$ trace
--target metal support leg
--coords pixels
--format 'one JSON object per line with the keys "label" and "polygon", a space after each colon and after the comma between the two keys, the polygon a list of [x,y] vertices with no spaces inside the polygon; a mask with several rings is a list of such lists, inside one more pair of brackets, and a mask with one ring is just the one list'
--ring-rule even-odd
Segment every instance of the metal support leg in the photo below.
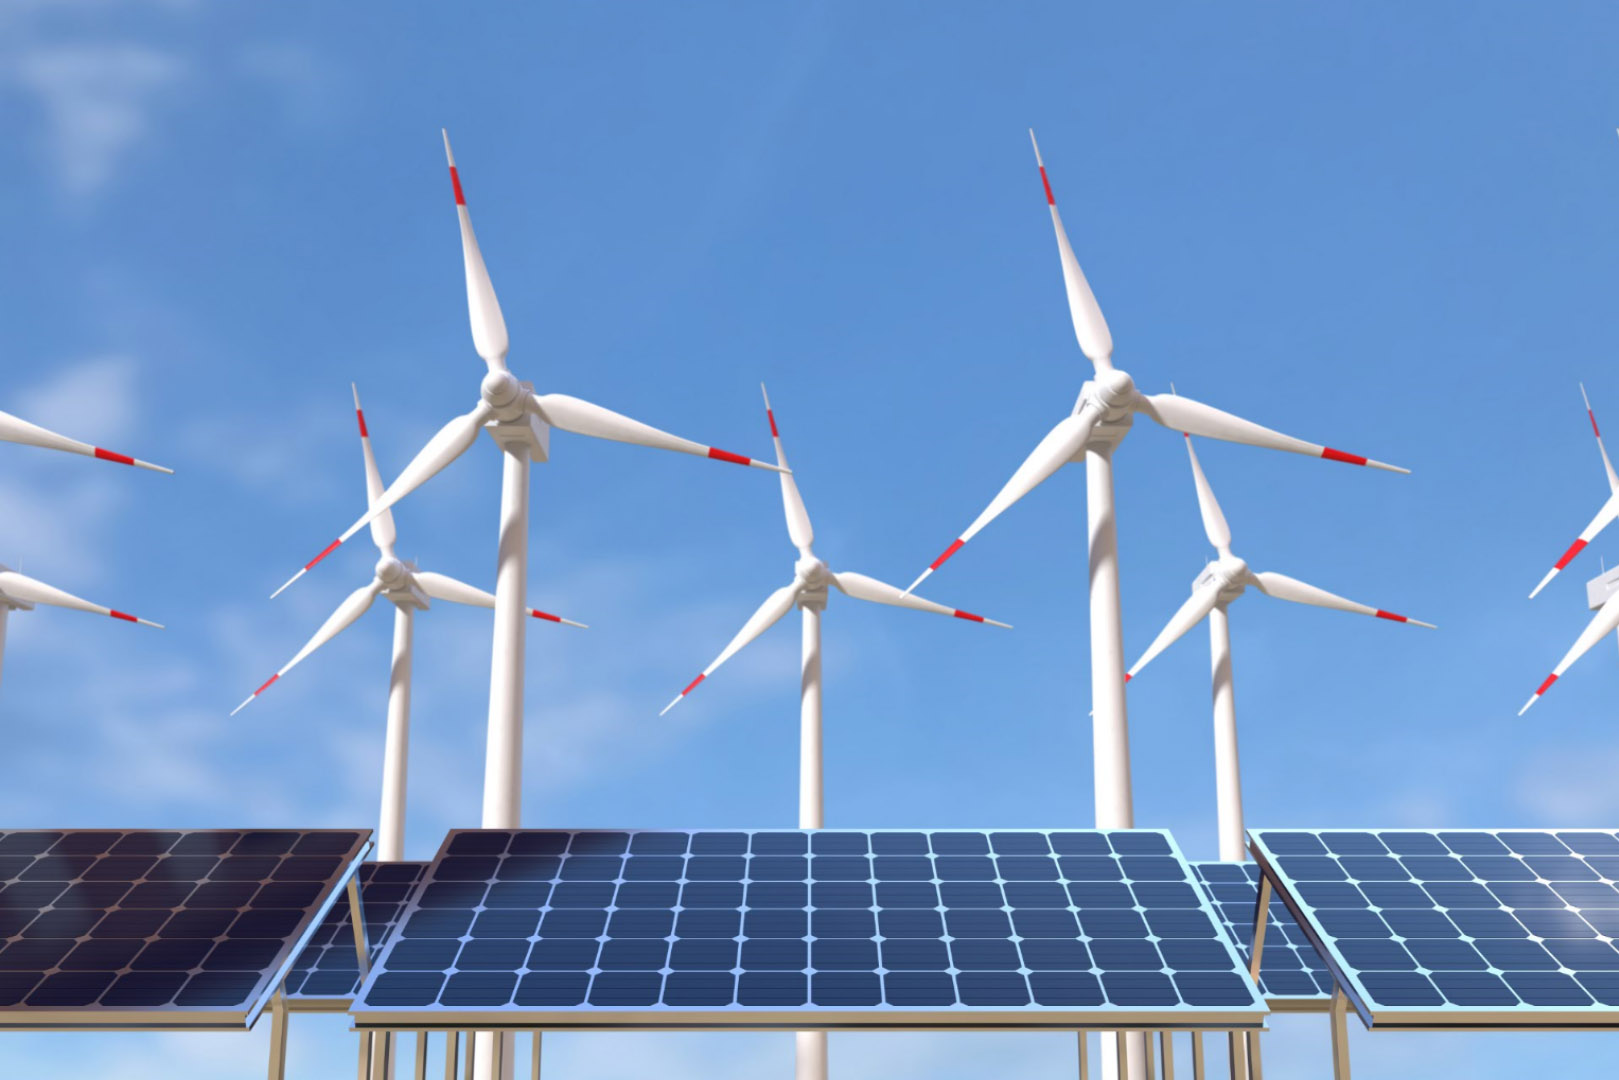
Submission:
{"label": "metal support leg", "polygon": [[1262,952],[1267,926],[1267,915],[1272,896],[1272,884],[1268,875],[1261,874],[1256,909],[1250,947],[1249,970],[1250,977],[1257,983],[1262,965]]}
{"label": "metal support leg", "polygon": [[1341,987],[1335,986],[1334,993],[1329,1012],[1331,1028],[1331,1037],[1334,1080],[1351,1080],[1347,1025],[1348,1000]]}
{"label": "metal support leg", "polygon": [[1227,1036],[1228,1040],[1228,1066],[1230,1080],[1248,1080],[1247,1069],[1246,1041],[1243,1032],[1229,1032]]}
{"label": "metal support leg", "polygon": [[1159,1039],[1160,1057],[1162,1064],[1162,1080],[1174,1080],[1174,1062],[1173,1033],[1167,1030],[1160,1033]]}
{"label": "metal support leg", "polygon": [[461,1033],[449,1030],[446,1034],[444,1080],[457,1080],[457,1063],[459,1055],[459,1045],[461,1038]]}
{"label": "metal support leg", "polygon": [[1247,1034],[1247,1042],[1248,1060],[1250,1080],[1263,1080],[1260,1046],[1260,1032],[1252,1031]]}
{"label": "metal support leg", "polygon": [[476,1046],[479,1041],[475,1032],[468,1032],[464,1038],[465,1046],[465,1057],[464,1074],[465,1080],[473,1080],[476,1061]]}
{"label": "metal support leg", "polygon": [[1078,1033],[1078,1074],[1079,1080],[1089,1080],[1088,1035],[1084,1030]]}
{"label": "metal support leg", "polygon": [[371,1052],[371,1032],[359,1032],[359,1039],[357,1076],[359,1080],[370,1080]]}
{"label": "metal support leg", "polygon": [[425,1030],[416,1032],[415,1037],[415,1057],[413,1075],[413,1080],[427,1080],[428,1052],[428,1034]]}
{"label": "metal support leg", "polygon": [[1200,1031],[1191,1031],[1193,1080],[1205,1080],[1204,1033]]}
{"label": "metal support leg", "polygon": [[542,1050],[542,1032],[537,1030],[532,1035],[531,1080],[540,1080],[541,1074]]}
{"label": "metal support leg", "polygon": [[1146,1032],[1143,1039],[1145,1064],[1144,1069],[1146,1080],[1152,1080],[1155,1074],[1155,1069],[1152,1032]]}
{"label": "metal support leg", "polygon": [[271,1020],[268,1074],[269,1080],[284,1080],[285,1076],[288,1018],[287,1004],[282,992],[278,990],[270,1003]]}
{"label": "metal support leg", "polygon": [[370,1053],[371,1063],[370,1076],[371,1080],[394,1080],[395,1073],[393,1056],[395,1041],[393,1032],[378,1031],[370,1033],[371,1047]]}

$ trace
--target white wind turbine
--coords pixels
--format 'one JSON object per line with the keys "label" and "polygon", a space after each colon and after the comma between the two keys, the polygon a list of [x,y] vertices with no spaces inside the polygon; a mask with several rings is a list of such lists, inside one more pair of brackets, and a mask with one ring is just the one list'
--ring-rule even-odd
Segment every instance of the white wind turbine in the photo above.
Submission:
{"label": "white wind turbine", "polygon": [[1189,435],[1186,439],[1205,536],[1219,555],[1194,579],[1191,595],[1124,677],[1129,682],[1153,659],[1207,616],[1209,621],[1214,719],[1219,848],[1221,861],[1240,862],[1246,859],[1228,614],[1227,606],[1252,586],[1271,598],[1360,614],[1433,629],[1434,625],[1352,601],[1274,571],[1253,572],[1231,549],[1231,533],[1218,502],[1200,466]]}
{"label": "white wind turbine", "polygon": [[[1609,484],[1610,495],[1590,523],[1530,594],[1530,599],[1536,595],[1587,546],[1591,540],[1619,515],[1619,477],[1609,459],[1592,409],[1582,383],[1580,388]],[[1573,646],[1520,710],[1518,715],[1522,715],[1581,657],[1603,637],[1619,628],[1619,591],[1601,605]]]}
{"label": "white wind turbine", "polygon": [[[1032,130],[1031,137],[1055,232],[1071,316],[1080,349],[1093,365],[1094,378],[1084,383],[1071,413],[1047,434],[976,520],[939,555],[910,587],[914,589],[995,518],[1068,462],[1083,460],[1086,466],[1090,645],[1095,823],[1098,828],[1130,828],[1133,821],[1113,480],[1112,455],[1138,413],[1171,430],[1398,472],[1407,470],[1291,437],[1190,399],[1169,394],[1147,395],[1138,390],[1129,374],[1113,366],[1111,334],[1066,235]],[[1126,1034],[1127,1064],[1132,1080],[1144,1077],[1146,1047],[1140,1034]],[[1104,1037],[1103,1073],[1110,1080],[1121,1066]]]}
{"label": "white wind turbine", "polygon": [[[914,609],[1007,628],[1007,624],[918,597],[869,576],[849,571],[834,572],[813,552],[814,530],[794,477],[788,468],[773,410],[766,392],[765,403],[778,466],[788,537],[800,555],[794,564],[793,581],[771,593],[711,664],[660,712],[666,714],[723,664],[784,617],[795,606],[801,611],[801,695],[799,829],[824,828],[823,795],[821,618],[832,587],[855,599]],[[798,1080],[823,1080],[827,1074],[827,1037],[825,1032],[797,1032],[796,1073]]]}
{"label": "white wind turbine", "polygon": [[[231,712],[234,716],[294,667],[358,619],[380,595],[394,604],[394,632],[387,715],[380,821],[377,836],[378,861],[391,862],[403,860],[403,845],[410,713],[413,622],[415,611],[428,609],[431,599],[491,609],[497,604],[495,595],[442,574],[417,569],[414,563],[406,563],[395,555],[396,529],[391,511],[384,510],[370,521],[370,536],[378,552],[373,581],[350,594],[292,659]],[[383,488],[356,388],[352,389],[363,455],[368,502],[375,506]],[[529,616],[581,628],[585,625],[531,607]]]}
{"label": "white wind turbine", "polygon": [[[2,665],[8,613],[14,610],[31,610],[37,603],[108,616],[116,619],[161,628],[160,624],[88,601],[0,565],[0,663]],[[140,460],[62,435],[0,410],[0,441],[63,451],[167,474],[174,473],[171,469]]]}

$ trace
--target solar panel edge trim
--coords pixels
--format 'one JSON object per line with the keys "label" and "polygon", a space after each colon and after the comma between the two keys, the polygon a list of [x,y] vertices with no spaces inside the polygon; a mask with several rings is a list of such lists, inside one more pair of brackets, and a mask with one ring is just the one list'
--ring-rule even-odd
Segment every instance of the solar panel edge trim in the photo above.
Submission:
{"label": "solar panel edge trim", "polygon": [[[1413,828],[1248,829],[1250,849],[1265,868],[1276,890],[1296,917],[1368,1029],[1413,1030],[1591,1031],[1619,1029],[1619,1005],[1594,1001],[1566,1008],[1522,1002],[1508,1005],[1381,1005],[1356,968],[1346,967],[1314,915],[1316,909],[1292,895],[1293,880],[1276,862],[1287,853],[1276,851],[1264,836],[1307,836],[1320,841],[1321,836],[1367,834],[1377,838],[1426,836],[1438,841],[1460,860],[1465,856],[1450,850],[1440,837],[1490,837],[1499,843],[1503,836],[1518,837],[1605,836],[1619,845],[1618,829],[1583,827],[1529,828]],[[1519,910],[1502,904],[1502,911]]]}
{"label": "solar panel edge trim", "polygon": [[348,884],[355,879],[363,862],[373,845],[368,837],[362,840],[358,854],[350,860],[324,901],[310,918],[292,946],[281,958],[269,983],[268,992],[264,993],[249,1012],[246,1021],[248,1028],[252,1027],[275,993],[280,992],[290,971],[334,906],[339,903],[348,904]]}
{"label": "solar panel edge trim", "polygon": [[[324,904],[302,908],[302,932],[286,935],[274,956],[256,969],[260,976],[238,1004],[230,1008],[169,1004],[160,1006],[88,1004],[84,1005],[34,1006],[21,1003],[0,1006],[0,1031],[237,1031],[250,1029],[276,992],[307,934],[312,933],[334,897],[342,894],[341,884],[332,887]],[[346,853],[331,855],[340,861],[339,877],[345,880],[370,847],[372,830],[356,828],[280,829],[263,827],[142,829],[115,827],[103,829],[0,829],[0,837],[28,834],[54,834],[69,835],[105,834],[123,837],[162,835],[240,834],[237,843],[247,836],[295,832],[300,838],[317,835],[342,834],[355,837]],[[179,854],[166,849],[157,858]],[[107,911],[128,909],[113,903]],[[93,860],[109,853],[102,851],[89,856]]]}
{"label": "solar panel edge trim", "polygon": [[[1048,845],[1053,834],[1154,835],[1162,840],[1152,853],[1174,862],[1175,879],[1189,890],[1177,906],[1189,912],[1194,906],[1209,928],[1202,941],[1217,942],[1228,968],[1180,968],[1175,978],[1194,970],[1218,970],[1243,987],[1246,1005],[1188,1005],[1178,993],[1172,1006],[1153,1005],[1136,1008],[1115,1004],[1104,994],[1102,1006],[1038,1005],[1033,997],[1025,997],[1026,1004],[1000,1005],[928,1004],[922,1007],[890,1004],[887,992],[877,993],[876,1004],[861,1002],[850,1008],[814,1003],[814,996],[781,1007],[741,1004],[734,997],[724,1005],[666,1004],[660,990],[652,1002],[621,1008],[584,1002],[558,1007],[514,1004],[460,1008],[441,1004],[439,990],[434,990],[428,1003],[404,1006],[368,1003],[393,956],[385,954],[358,990],[351,1013],[356,1029],[379,1030],[492,1028],[505,1029],[613,1029],[800,1030],[830,1028],[980,1029],[1047,1028],[1054,1030],[1127,1028],[1249,1030],[1262,1028],[1269,1010],[1232,946],[1187,860],[1167,830],[1021,829],[827,829],[819,830],[763,829],[710,830],[706,829],[461,829],[448,834],[401,917],[400,928],[423,909],[429,887],[447,880],[439,875],[440,866],[460,837],[504,835],[505,840],[493,840],[492,866],[507,857],[506,845],[519,836],[560,838],[557,859],[565,848],[571,857],[578,836],[612,836],[623,843],[613,851],[621,858],[635,854],[628,846],[638,837],[682,835],[681,856],[701,854],[696,837],[739,837],[738,853],[761,854],[755,846],[760,836],[804,836],[800,855],[827,853],[807,847],[820,836],[859,836],[863,844],[875,844],[873,836],[925,835],[923,854],[936,853],[938,834],[974,834],[986,845],[995,834],[1039,834],[1047,845],[1040,849],[1055,862],[1064,852]],[[471,875],[482,884],[470,894],[480,897],[460,917],[467,918],[482,910],[483,889],[498,880],[493,869],[487,879]],[[441,990],[445,976],[466,970],[449,961],[435,978]],[[886,884],[874,862],[868,880],[873,884]],[[530,969],[520,963],[517,968],[500,968],[513,978]],[[1131,854],[1103,846],[1115,862]],[[589,972],[580,974],[591,984],[600,968],[591,963]],[[859,849],[874,859],[885,853],[873,846]],[[529,932],[528,943],[544,940],[546,935]],[[812,872],[805,885],[826,883]],[[735,879],[737,884],[762,880],[745,875]],[[805,967],[804,975],[836,969]],[[625,883],[628,874],[614,878],[614,890]],[[671,973],[672,958],[664,962],[663,977]],[[550,879],[552,885],[564,884],[565,874]],[[803,909],[810,912],[822,910],[816,901]],[[738,934],[736,942],[752,941],[752,935]],[[820,940],[819,932],[803,939],[807,942]],[[1052,872],[1052,882],[1070,880]],[[396,945],[404,935],[397,932],[392,940]],[[996,887],[1006,883],[996,872]],[[746,964],[730,974],[745,974]],[[738,913],[752,910],[743,902]],[[473,940],[463,935],[456,940],[463,943]],[[996,848],[996,856],[1011,854]],[[1157,880],[1131,877],[1126,881]],[[672,935],[667,941],[686,940]],[[1022,968],[1025,981],[1031,972]],[[598,943],[612,938],[597,936]]]}

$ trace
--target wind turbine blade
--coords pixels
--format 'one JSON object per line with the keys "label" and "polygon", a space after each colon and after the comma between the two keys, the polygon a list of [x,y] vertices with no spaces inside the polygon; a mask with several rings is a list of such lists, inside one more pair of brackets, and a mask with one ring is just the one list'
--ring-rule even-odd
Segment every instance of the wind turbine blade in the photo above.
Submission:
{"label": "wind turbine blade", "polygon": [[1126,682],[1130,680],[1158,655],[1206,617],[1213,608],[1221,589],[1221,583],[1212,581],[1195,590],[1160,632],[1146,651],[1126,673]]}
{"label": "wind turbine blade", "polygon": [[474,233],[448,135],[444,130],[443,138],[454,194],[462,244],[471,329],[476,351],[492,371],[506,369],[505,359],[509,346],[508,334],[493,286]]}
{"label": "wind turbine blade", "polygon": [[64,436],[0,410],[0,440],[19,444],[63,451],[172,475],[173,470]]}
{"label": "wind turbine blade", "polygon": [[231,712],[233,717],[295,666],[350,625],[369,608],[383,587],[379,581],[373,582],[356,590],[346,598],[290,661],[280,669]]}
{"label": "wind turbine blade", "polygon": [[1201,467],[1190,436],[1186,434],[1185,439],[1192,467],[1202,521],[1207,539],[1221,554],[1229,554],[1231,538],[1230,530],[1221,508]]}
{"label": "wind turbine blade", "polygon": [[[362,446],[368,498],[368,507],[374,507],[382,495],[384,488],[370,441],[366,422],[357,392],[357,386],[351,383],[358,425]],[[391,510],[386,510],[370,521],[370,531],[374,543],[383,554],[391,554],[396,540],[396,529]]]}
{"label": "wind turbine blade", "polygon": [[1606,452],[1604,444],[1584,387],[1582,382],[1580,388],[1588,415],[1599,449],[1608,481],[1612,492],[1619,493],[1619,476],[1616,472]]}
{"label": "wind turbine blade", "polygon": [[[413,576],[424,592],[434,599],[493,610],[496,600],[495,595],[445,575],[429,571],[416,571]],[[532,617],[582,628],[589,628],[584,624],[532,608],[527,611]]]}
{"label": "wind turbine blade", "polygon": [[793,476],[788,467],[777,424],[767,391],[761,382],[778,468],[782,469],[780,480],[786,522],[790,540],[801,552],[808,553],[813,543],[814,533],[807,511]]}
{"label": "wind turbine blade", "polygon": [[1141,395],[1133,403],[1133,408],[1161,425],[1183,433],[1278,450],[1405,474],[1410,470],[1316,444],[1289,436],[1188,398],[1172,394]]}
{"label": "wind turbine blade", "polygon": [[1266,571],[1253,574],[1252,580],[1262,592],[1271,597],[1296,603],[1362,614],[1400,623],[1404,623],[1436,630],[1436,625],[1349,600],[1280,573]]}
{"label": "wind turbine blade", "polygon": [[1530,593],[1530,598],[1534,598],[1549,582],[1578,556],[1591,540],[1619,515],[1619,492],[1614,492],[1587,526]]}
{"label": "wind turbine blade", "polygon": [[162,625],[124,612],[96,604],[12,570],[0,570],[0,596],[32,604],[40,604],[107,616],[124,621],[136,623],[162,629]]}
{"label": "wind turbine blade", "polygon": [[1603,604],[1567,653],[1520,710],[1517,715],[1521,716],[1544,695],[1555,682],[1582,656],[1607,635],[1619,628],[1619,592]]}
{"label": "wind turbine blade", "polygon": [[730,658],[777,622],[793,608],[798,595],[798,583],[793,583],[775,591],[764,601],[715,660],[706,668],[660,712],[660,716],[664,715],[687,696],[711,674]]}
{"label": "wind turbine blade", "polygon": [[369,511],[326,547],[271,595],[272,600],[373,519],[390,509],[394,504],[438,473],[470,447],[493,410],[488,404],[481,401],[472,411],[454,419],[441,428],[378,499],[372,502]]}
{"label": "wind turbine blade", "polygon": [[1010,625],[969,612],[954,608],[905,592],[894,586],[862,574],[846,571],[833,574],[833,583],[846,594],[856,599],[950,616],[966,620],[1010,629]]}
{"label": "wind turbine blade", "polygon": [[542,419],[556,428],[573,433],[601,439],[680,452],[721,461],[779,472],[787,471],[773,464],[735,454],[673,435],[578,398],[560,394],[535,395],[531,400]]}
{"label": "wind turbine blade", "polygon": [[1092,362],[1097,371],[1110,370],[1113,345],[1109,329],[1093,293],[1073,251],[1062,222],[1034,133],[1031,128],[1030,134],[1057,241],[1071,317],[1078,342],[1082,351]]}
{"label": "wind turbine blade", "polygon": [[1064,419],[1047,434],[975,521],[935,559],[905,592],[910,593],[957,552],[991,521],[1049,477],[1083,449],[1094,425],[1094,414],[1088,407],[1082,407],[1080,411]]}

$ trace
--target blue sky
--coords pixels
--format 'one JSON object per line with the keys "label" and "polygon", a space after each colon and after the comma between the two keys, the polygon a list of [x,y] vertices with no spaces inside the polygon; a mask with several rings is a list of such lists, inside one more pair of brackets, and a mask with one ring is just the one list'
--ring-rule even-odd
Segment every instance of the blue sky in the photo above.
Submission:
{"label": "blue sky", "polygon": [[[1619,426],[1612,297],[1619,286],[1619,18],[1609,5],[1397,4],[1235,8],[1204,5],[343,5],[67,0],[0,7],[0,236],[0,408],[177,469],[173,478],[0,445],[0,562],[169,625],[163,633],[51,610],[11,618],[1,702],[0,822],[8,826],[370,824],[376,815],[390,619],[377,609],[233,720],[226,717],[371,570],[366,546],[345,549],[272,604],[267,593],[358,513],[364,489],[347,383],[358,382],[386,476],[477,393],[440,127],[448,126],[523,377],[743,454],[769,452],[757,383],[767,380],[824,559],[903,585],[956,535],[1071,403],[1089,369],[1075,347],[1025,128],[1036,127],[1075,246],[1112,326],[1119,361],[1148,392],[1179,391],[1291,433],[1413,468],[1406,478],[1219,443],[1199,452],[1249,563],[1441,624],[1435,633],[1247,597],[1232,616],[1249,824],[1264,826],[1611,826],[1619,816],[1618,664],[1604,642],[1521,721],[1513,715],[1587,621],[1582,584],[1619,545],[1607,535],[1532,604],[1524,596],[1607,494],[1575,384]],[[766,474],[561,435],[534,477],[530,599],[594,627],[530,629],[524,820],[535,826],[790,826],[796,814],[796,631],[779,626],[662,721],[656,713],[792,570],[776,485]],[[1007,514],[927,584],[931,597],[1017,624],[1012,633],[835,599],[826,617],[828,825],[1082,826],[1091,821],[1082,470],[1069,468]],[[446,828],[477,823],[487,689],[488,615],[441,604],[418,620],[409,853],[428,857]],[[1199,630],[1130,686],[1137,824],[1171,828],[1194,857],[1215,854],[1206,639]],[[1208,557],[1181,440],[1143,420],[1116,459],[1127,652],[1143,650]],[[264,1031],[248,1036],[5,1036],[0,1058],[35,1076],[261,1075]],[[1355,1033],[1358,1075],[1600,1075],[1617,1048],[1612,1036],[1422,1036]],[[487,440],[397,510],[401,554],[479,585],[492,585],[499,470]],[[1066,1035],[835,1036],[839,1077],[1072,1076]],[[790,1067],[787,1036],[553,1037],[550,1076],[746,1077]],[[1283,1016],[1266,1044],[1279,1075],[1327,1076],[1325,1026]],[[342,1022],[306,1018],[293,1031],[297,1076],[351,1075]]]}

